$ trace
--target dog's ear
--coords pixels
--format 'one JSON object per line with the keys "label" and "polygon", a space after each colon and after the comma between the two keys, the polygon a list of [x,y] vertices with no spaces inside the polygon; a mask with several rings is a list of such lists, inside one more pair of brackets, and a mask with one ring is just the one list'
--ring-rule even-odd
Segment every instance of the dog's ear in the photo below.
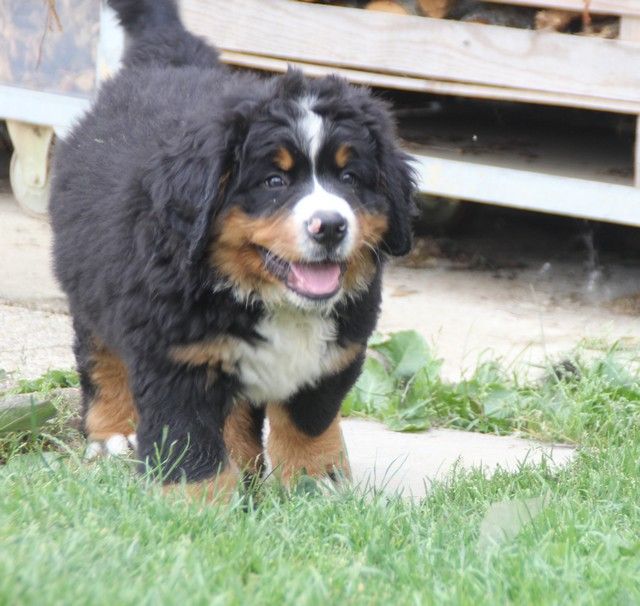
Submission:
{"label": "dog's ear", "polygon": [[237,158],[237,153],[247,121],[247,112],[252,111],[240,102],[233,111],[219,120],[205,123],[201,120],[181,124],[177,133],[160,144],[158,150],[150,160],[149,168],[143,179],[143,187],[151,199],[153,210],[165,238],[172,243],[174,254],[180,254],[188,264],[195,264],[202,258],[211,236],[211,227],[216,215],[223,206]]}
{"label": "dog's ear", "polygon": [[389,224],[387,232],[382,243],[382,250],[394,256],[406,255],[412,248],[412,234],[411,221],[418,212],[413,198],[417,187],[417,175],[411,164],[411,157],[399,148],[390,111],[386,103],[370,97],[368,93],[361,106],[369,129],[375,141],[378,166],[378,186],[386,198],[389,206]]}
{"label": "dog's ear", "polygon": [[412,219],[418,214],[413,197],[416,189],[416,175],[410,163],[410,156],[399,149],[394,144],[381,152],[380,165],[380,185],[386,196],[389,204],[389,226],[382,245],[384,251],[394,256],[400,256],[408,254],[412,247]]}
{"label": "dog's ear", "polygon": [[143,187],[152,202],[153,213],[157,220],[162,236],[176,254],[182,254],[189,263],[195,262],[202,253],[206,244],[210,224],[217,205],[224,196],[225,180],[226,149],[211,127],[204,129],[186,126],[169,139],[161,142],[157,151],[150,159],[149,167],[143,178]]}

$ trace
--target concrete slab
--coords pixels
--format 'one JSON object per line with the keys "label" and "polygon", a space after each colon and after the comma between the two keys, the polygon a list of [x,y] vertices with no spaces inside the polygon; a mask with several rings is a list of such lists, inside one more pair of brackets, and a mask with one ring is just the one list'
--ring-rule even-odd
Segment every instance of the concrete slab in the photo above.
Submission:
{"label": "concrete slab", "polygon": [[52,235],[50,225],[46,219],[29,216],[20,210],[12,195],[3,190],[3,181],[0,181],[0,300],[32,309],[62,312],[66,311],[66,300],[56,282],[52,272],[51,253]]}
{"label": "concrete slab", "polygon": [[569,446],[543,444],[512,436],[499,436],[444,429],[438,429],[417,433],[401,433],[390,431],[381,423],[359,419],[344,419],[342,425],[355,484],[364,488],[374,488],[390,495],[398,494],[408,498],[418,499],[426,495],[433,480],[442,480],[457,466],[462,469],[482,469],[488,477],[498,469],[515,472],[524,464],[539,464],[544,458],[553,466],[560,467],[570,462],[575,457],[575,450]]}
{"label": "concrete slab", "polygon": [[35,378],[50,369],[66,369],[74,367],[75,362],[72,350],[73,336],[69,314],[45,310],[31,309],[10,302],[10,304],[0,303],[0,368],[16,378]]}

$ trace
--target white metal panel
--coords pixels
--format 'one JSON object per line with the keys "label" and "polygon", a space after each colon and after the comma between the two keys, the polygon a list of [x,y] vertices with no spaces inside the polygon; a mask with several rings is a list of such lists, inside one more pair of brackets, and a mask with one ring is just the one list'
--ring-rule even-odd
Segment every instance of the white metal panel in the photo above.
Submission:
{"label": "white metal panel", "polygon": [[504,206],[611,222],[640,226],[640,188],[561,176],[431,157],[423,155],[414,155],[421,191],[430,194]]}
{"label": "white metal panel", "polygon": [[86,112],[90,105],[89,99],[38,91],[15,87],[0,85],[0,117],[28,123],[53,126],[57,134],[62,135],[72,126],[74,122]]}

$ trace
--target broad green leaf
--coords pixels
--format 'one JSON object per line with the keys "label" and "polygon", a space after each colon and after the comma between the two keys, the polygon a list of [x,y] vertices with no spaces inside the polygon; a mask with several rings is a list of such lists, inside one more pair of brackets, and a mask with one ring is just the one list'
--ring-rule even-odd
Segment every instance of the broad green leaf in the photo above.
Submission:
{"label": "broad green leaf", "polygon": [[419,370],[427,365],[433,359],[428,344],[422,336],[414,331],[402,331],[392,335],[390,339],[383,343],[377,345],[373,348],[382,354],[389,362],[394,376],[406,380],[410,378]]}
{"label": "broad green leaf", "polygon": [[67,370],[49,370],[40,377],[36,379],[28,380],[23,379],[18,382],[18,386],[15,393],[30,393],[48,391],[58,388],[79,387],[79,377],[75,371]]}
{"label": "broad green leaf", "polygon": [[368,344],[369,347],[374,348],[388,341],[390,337],[379,332],[375,332],[369,337]]}
{"label": "broad green leaf", "polygon": [[386,422],[387,427],[393,431],[404,432],[415,432],[428,430],[431,426],[430,420],[426,417],[421,418],[419,417],[404,418],[400,416],[390,418]]}
{"label": "broad green leaf", "polygon": [[353,410],[359,403],[366,411],[375,411],[388,406],[390,399],[396,388],[395,382],[392,377],[388,374],[382,363],[374,358],[368,357],[365,361],[362,372],[353,390],[355,401],[351,401],[350,404]]}
{"label": "broad green leaf", "polygon": [[478,541],[478,548],[479,552],[485,552],[515,538],[526,524],[530,523],[549,503],[549,495],[542,495],[533,498],[501,501],[492,504],[487,511],[481,523]]}
{"label": "broad green leaf", "polygon": [[438,375],[439,365],[428,364],[416,372],[407,386],[402,402],[402,406],[407,408],[419,405],[424,405],[425,402],[433,399],[434,395],[441,390],[441,383]]}
{"label": "broad green leaf", "polygon": [[507,419],[513,417],[516,409],[516,404],[515,399],[518,395],[512,390],[503,388],[491,390],[481,401],[484,409],[484,414],[489,417],[496,419]]}
{"label": "broad green leaf", "polygon": [[343,416],[349,416],[354,413],[357,409],[357,394],[353,388],[346,396],[343,401],[341,411]]}

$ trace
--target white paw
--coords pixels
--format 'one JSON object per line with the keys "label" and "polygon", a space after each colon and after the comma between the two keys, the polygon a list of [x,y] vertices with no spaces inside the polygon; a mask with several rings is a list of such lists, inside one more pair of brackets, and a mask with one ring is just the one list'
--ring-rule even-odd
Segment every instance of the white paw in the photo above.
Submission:
{"label": "white paw", "polygon": [[98,441],[92,441],[88,443],[85,453],[85,460],[91,460],[101,456],[123,456],[129,454],[132,450],[136,450],[137,446],[137,437],[134,432],[126,436],[123,434],[115,434],[104,440]]}

